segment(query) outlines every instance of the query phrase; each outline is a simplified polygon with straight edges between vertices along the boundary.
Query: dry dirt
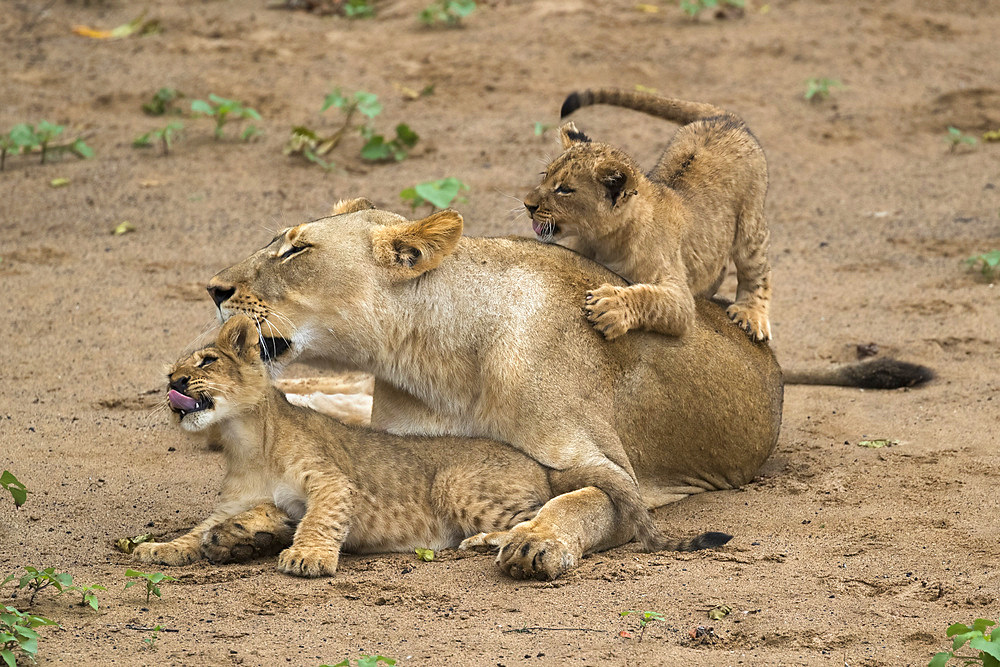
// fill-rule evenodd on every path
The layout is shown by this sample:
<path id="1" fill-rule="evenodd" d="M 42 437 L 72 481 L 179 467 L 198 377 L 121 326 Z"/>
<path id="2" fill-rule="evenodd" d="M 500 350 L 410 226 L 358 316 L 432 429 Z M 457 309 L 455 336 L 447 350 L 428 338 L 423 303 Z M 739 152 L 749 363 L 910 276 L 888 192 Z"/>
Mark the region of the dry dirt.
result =
<path id="1" fill-rule="evenodd" d="M 48 118 L 86 135 L 97 156 L 36 164 L 37 157 L 12 157 L 0 177 L 1 336 L 0 468 L 12 470 L 33 492 L 19 512 L 0 497 L 0 576 L 23 565 L 52 566 L 107 589 L 97 613 L 43 590 L 32 609 L 63 624 L 41 632 L 39 663 L 318 665 L 370 653 L 394 657 L 400 665 L 924 665 L 944 643 L 947 624 L 1000 613 L 997 422 L 1000 417 L 999 288 L 965 270 L 962 259 L 1000 246 L 1000 145 L 981 142 L 951 151 L 945 139 L 949 124 L 974 135 L 1000 127 L 996 7 L 988 0 L 866 2 L 756 1 L 743 18 L 687 20 L 673 2 L 650 0 L 659 12 L 643 12 L 631 1 L 536 0 L 483 2 L 461 29 L 425 29 L 414 18 L 423 2 L 376 0 L 378 18 L 359 21 L 265 8 L 263 0 L 114 1 L 4 0 L 0 6 L 0 129 Z M 499 574 L 488 556 L 444 552 L 430 564 L 409 555 L 347 556 L 334 579 L 299 581 L 276 573 L 273 562 L 217 567 L 202 564 L 169 570 L 179 579 L 148 605 L 137 588 L 122 590 L 129 559 L 111 549 L 114 538 L 149 531 L 168 537 L 194 524 L 211 507 L 221 475 L 220 455 L 185 437 L 163 413 L 163 365 L 176 359 L 212 322 L 213 308 L 202 287 L 211 275 L 269 241 L 272 230 L 323 214 L 342 196 L 364 195 L 402 212 L 399 190 L 421 181 L 457 175 L 471 187 L 460 207 L 470 234 L 531 234 L 526 219 L 511 213 L 558 147 L 552 132 L 535 137 L 534 122 L 555 123 L 563 96 L 576 88 L 599 85 L 642 86 L 728 108 L 744 116 L 768 153 L 772 183 L 767 209 L 773 236 L 775 350 L 785 367 L 853 360 L 858 343 L 935 368 L 939 379 L 922 389 L 884 392 L 788 386 L 781 443 L 757 480 L 741 490 L 693 497 L 657 513 L 658 524 L 675 535 L 712 528 L 736 535 L 726 548 L 690 555 L 642 554 L 627 546 L 594 556 L 556 583 L 520 583 Z M 281 154 L 289 128 L 300 123 L 335 130 L 335 112 L 317 113 L 332 87 L 376 92 L 385 105 L 379 128 L 407 121 L 422 137 L 413 157 L 397 164 L 368 164 L 357 158 L 360 139 L 344 140 L 331 173 Z M 163 85 L 186 92 L 183 106 L 210 93 L 243 100 L 263 114 L 261 139 L 214 141 L 210 120 L 185 119 L 186 133 L 168 157 L 131 147 L 132 138 L 163 123 L 139 109 Z M 654 162 L 674 126 L 624 110 L 594 107 L 573 117 L 590 135 L 623 145 L 646 166 Z M 108 42 L 72 34 L 75 23 L 110 29 L 147 8 L 163 32 Z M 801 99 L 807 77 L 837 78 L 846 86 L 819 104 Z M 638 642 L 638 620 L 622 610 L 660 611 Z M 688 631 L 712 625 L 717 638 L 695 645 Z M 430 86 L 434 94 L 408 102 L 399 89 Z M 879 437 L 898 441 L 883 449 L 860 448 L 858 441 Z M 705 612 L 719 603 L 734 609 L 724 620 L 710 621 Z M 163 626 L 155 654 L 142 643 L 154 625 Z M 113 237 L 109 230 L 127 219 L 137 231 Z"/>

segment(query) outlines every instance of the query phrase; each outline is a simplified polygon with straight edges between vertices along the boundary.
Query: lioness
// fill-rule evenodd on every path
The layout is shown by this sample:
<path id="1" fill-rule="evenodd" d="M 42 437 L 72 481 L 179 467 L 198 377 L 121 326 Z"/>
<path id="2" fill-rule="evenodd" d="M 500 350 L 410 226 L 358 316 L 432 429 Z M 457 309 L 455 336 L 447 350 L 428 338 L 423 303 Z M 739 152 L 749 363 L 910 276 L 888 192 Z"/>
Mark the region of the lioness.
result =
<path id="1" fill-rule="evenodd" d="M 489 543 L 501 547 L 500 565 L 514 576 L 557 576 L 587 551 L 647 537 L 647 546 L 657 546 L 650 516 L 631 510 L 637 502 L 656 507 L 702 491 L 735 488 L 749 481 L 776 445 L 781 418 L 782 386 L 780 370 L 767 346 L 755 344 L 729 321 L 721 306 L 699 299 L 692 328 L 682 339 L 641 332 L 607 343 L 587 322 L 579 306 L 585 292 L 604 283 L 625 284 L 608 270 L 566 249 L 529 240 L 461 237 L 463 218 L 450 209 L 413 222 L 361 202 L 341 208 L 349 213 L 305 223 L 280 232 L 267 246 L 215 276 L 207 287 L 224 320 L 243 312 L 259 323 L 268 356 L 353 367 L 376 376 L 372 426 L 392 432 L 485 437 L 508 443 L 547 467 L 576 475 L 578 490 L 552 498 L 535 518 L 490 537 Z M 643 498 L 630 497 L 637 479 Z"/>
<path id="2" fill-rule="evenodd" d="M 198 433 L 211 427 L 223 446 L 227 465 L 219 504 L 211 516 L 188 533 L 170 542 L 138 544 L 132 554 L 139 560 L 175 565 L 197 561 L 204 553 L 214 560 L 227 560 L 230 555 L 214 527 L 226 520 L 248 512 L 235 523 L 272 511 L 274 504 L 298 523 L 293 544 L 278 555 L 278 570 L 300 576 L 334 575 L 341 550 L 360 552 L 411 551 L 417 547 L 442 548 L 456 546 L 463 538 L 475 535 L 465 546 L 486 543 L 492 538 L 486 532 L 505 531 L 533 517 L 554 494 L 575 490 L 572 480 L 560 471 L 551 471 L 509 446 L 489 440 L 454 437 L 401 436 L 349 426 L 307 408 L 293 406 L 273 384 L 261 356 L 258 328 L 247 316 L 238 315 L 226 321 L 215 344 L 196 351 L 175 364 L 169 374 L 168 402 L 183 429 Z M 670 545 L 677 550 L 691 550 L 726 543 L 728 534 L 707 533 Z M 284 546 L 281 531 L 269 546 Z"/>
<path id="3" fill-rule="evenodd" d="M 729 317 L 758 341 L 771 339 L 768 313 L 771 296 L 771 270 L 767 257 L 769 230 L 763 214 L 768 181 L 766 161 L 760 145 L 740 118 L 714 106 L 626 90 L 598 89 L 572 93 L 563 104 L 562 117 L 590 104 L 607 104 L 633 109 L 682 124 L 655 167 L 645 176 L 632 158 L 613 145 L 593 141 L 569 122 L 559 130 L 565 152 L 547 166 L 541 183 L 523 200 L 539 240 L 567 245 L 613 270 L 633 285 L 604 284 L 585 293 L 585 310 L 592 325 L 611 340 L 635 328 L 679 336 L 689 331 L 695 316 L 694 295 L 713 297 L 724 278 L 729 257 L 733 258 L 739 279 L 735 302 L 727 308 Z"/>

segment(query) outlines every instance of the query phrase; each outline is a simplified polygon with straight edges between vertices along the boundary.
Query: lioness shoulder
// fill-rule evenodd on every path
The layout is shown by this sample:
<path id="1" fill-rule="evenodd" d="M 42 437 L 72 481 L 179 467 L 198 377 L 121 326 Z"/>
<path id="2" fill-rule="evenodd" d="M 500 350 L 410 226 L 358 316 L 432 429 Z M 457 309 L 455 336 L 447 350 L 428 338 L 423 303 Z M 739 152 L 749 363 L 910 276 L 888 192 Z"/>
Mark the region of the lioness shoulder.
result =
<path id="1" fill-rule="evenodd" d="M 607 266 L 633 284 L 626 287 L 604 285 L 587 293 L 585 307 L 589 321 L 610 340 L 636 328 L 683 336 L 694 320 L 694 295 L 713 296 L 723 280 L 729 258 L 733 258 L 739 279 L 735 302 L 728 309 L 729 316 L 755 340 L 768 340 L 771 335 L 768 314 L 771 292 L 768 256 L 769 232 L 763 213 L 768 178 L 765 157 L 758 143 L 741 119 L 715 106 L 614 89 L 601 89 L 571 94 L 562 108 L 564 116 L 587 104 L 607 104 L 634 109 L 682 124 L 656 166 L 646 175 L 628 154 L 612 145 L 593 141 L 570 121 L 559 130 L 565 151 L 548 165 L 541 183 L 523 200 L 539 240 L 564 244 Z"/>

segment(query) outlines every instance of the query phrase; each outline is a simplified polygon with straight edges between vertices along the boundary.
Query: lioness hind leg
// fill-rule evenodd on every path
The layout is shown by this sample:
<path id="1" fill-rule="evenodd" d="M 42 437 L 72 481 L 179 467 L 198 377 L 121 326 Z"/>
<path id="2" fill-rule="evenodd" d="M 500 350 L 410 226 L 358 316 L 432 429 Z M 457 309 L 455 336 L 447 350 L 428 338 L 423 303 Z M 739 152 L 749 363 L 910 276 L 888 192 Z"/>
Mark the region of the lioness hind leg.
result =
<path id="1" fill-rule="evenodd" d="M 770 340 L 769 308 L 771 297 L 771 268 L 766 254 L 769 246 L 769 233 L 761 211 L 750 212 L 746 212 L 741 217 L 738 227 L 733 256 L 737 271 L 738 283 L 736 300 L 727 310 L 728 316 L 739 326 L 749 333 L 752 339 L 758 341 Z"/>
<path id="2" fill-rule="evenodd" d="M 201 554 L 211 562 L 218 563 L 245 562 L 256 558 L 275 555 L 293 542 L 296 522 L 272 503 L 264 503 L 214 526 L 204 533 L 201 543 Z"/>

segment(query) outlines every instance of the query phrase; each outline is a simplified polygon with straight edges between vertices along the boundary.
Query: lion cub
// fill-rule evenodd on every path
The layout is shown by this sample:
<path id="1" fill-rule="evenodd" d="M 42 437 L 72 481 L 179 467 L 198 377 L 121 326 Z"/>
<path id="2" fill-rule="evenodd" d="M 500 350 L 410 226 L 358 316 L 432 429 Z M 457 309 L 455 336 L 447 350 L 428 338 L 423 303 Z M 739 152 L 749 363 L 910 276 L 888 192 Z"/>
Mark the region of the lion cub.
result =
<path id="1" fill-rule="evenodd" d="M 633 284 L 627 287 L 604 285 L 586 294 L 585 311 L 590 322 L 610 340 L 632 329 L 645 329 L 678 336 L 685 334 L 694 319 L 694 295 L 713 296 L 724 278 L 729 257 L 734 260 L 738 278 L 736 301 L 728 308 L 728 316 L 756 341 L 769 340 L 770 267 L 767 257 L 769 231 L 763 216 L 768 179 L 763 149 L 740 118 L 714 106 L 616 89 L 599 89 L 571 93 L 562 107 L 563 118 L 582 106 L 606 104 L 633 109 L 681 124 L 657 165 L 646 176 L 629 156 L 612 145 L 593 142 L 571 122 L 560 128 L 564 153 L 548 165 L 541 183 L 523 200 L 539 240 L 563 244 L 614 270 Z"/>
<path id="2" fill-rule="evenodd" d="M 213 530 L 231 518 L 238 529 L 264 515 L 281 517 L 273 505 L 298 522 L 292 545 L 279 554 L 278 570 L 300 576 L 332 575 L 336 571 L 341 548 L 358 552 L 411 551 L 416 547 L 443 548 L 457 545 L 463 538 L 484 531 L 503 531 L 532 518 L 553 493 L 546 469 L 511 447 L 491 441 L 452 437 L 396 436 L 346 425 L 310 409 L 294 406 L 273 386 L 261 355 L 257 327 L 246 315 L 235 315 L 224 325 L 215 344 L 195 352 L 174 365 L 170 373 L 168 399 L 182 429 L 195 432 L 211 428 L 223 444 L 227 468 L 216 511 L 188 533 L 169 542 L 138 544 L 132 555 L 142 561 L 179 565 L 196 561 L 219 540 Z"/>

